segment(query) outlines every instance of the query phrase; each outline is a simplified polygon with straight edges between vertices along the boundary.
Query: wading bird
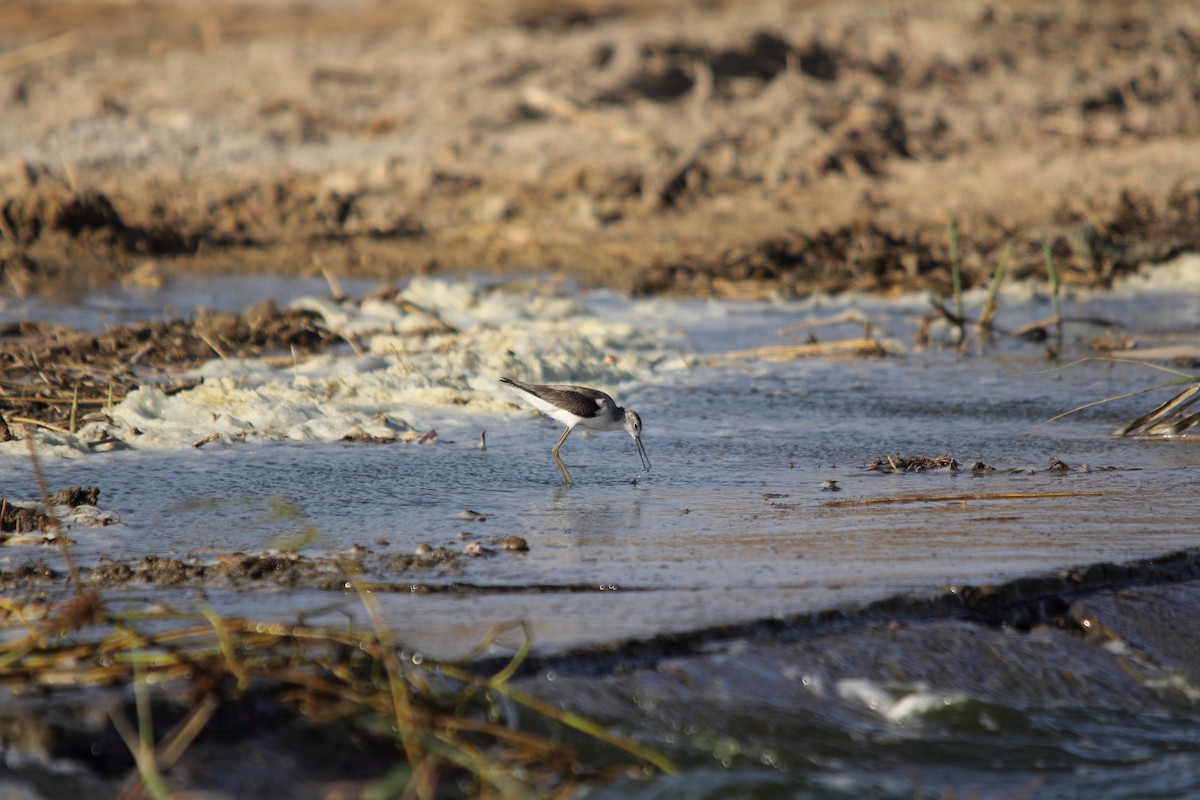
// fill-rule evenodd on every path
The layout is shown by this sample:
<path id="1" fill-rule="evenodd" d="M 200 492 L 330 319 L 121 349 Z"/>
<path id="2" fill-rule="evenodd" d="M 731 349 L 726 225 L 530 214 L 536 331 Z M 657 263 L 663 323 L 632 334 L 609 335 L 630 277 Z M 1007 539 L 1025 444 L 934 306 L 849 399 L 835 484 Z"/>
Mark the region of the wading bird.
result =
<path id="1" fill-rule="evenodd" d="M 650 463 L 641 441 L 641 419 L 636 412 L 619 407 L 609 395 L 594 389 L 572 385 L 538 385 L 524 383 L 501 377 L 501 383 L 507 385 L 538 410 L 566 425 L 566 429 L 555 445 L 552 451 L 564 485 L 573 484 L 573 480 L 559 455 L 559 449 L 576 426 L 598 431 L 626 430 L 634 440 L 645 470 L 650 471 Z"/>

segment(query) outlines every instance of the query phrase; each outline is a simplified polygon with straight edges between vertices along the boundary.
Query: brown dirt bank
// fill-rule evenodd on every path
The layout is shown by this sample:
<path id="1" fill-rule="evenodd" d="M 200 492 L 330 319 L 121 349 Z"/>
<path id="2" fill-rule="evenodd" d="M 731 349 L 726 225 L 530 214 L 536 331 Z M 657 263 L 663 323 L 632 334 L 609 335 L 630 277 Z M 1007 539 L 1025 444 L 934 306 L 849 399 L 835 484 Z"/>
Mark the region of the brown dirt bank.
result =
<path id="1" fill-rule="evenodd" d="M 968 282 L 981 281 L 1011 243 L 1015 275 L 1041 271 L 1040 239 L 1049 236 L 1070 281 L 1103 285 L 1114 273 L 1200 244 L 1200 14 L 1193 2 L 1035 2 L 784 3 L 761 0 L 642 4 L 616 0 L 403 3 L 363 0 L 344 3 L 77 0 L 52 4 L 20 0 L 0 5 L 0 291 L 66 293 L 114 279 L 153 280 L 165 272 L 268 271 L 291 274 L 321 270 L 385 278 L 443 270 L 560 270 L 586 282 L 630 290 L 733 296 L 843 288 L 948 287 L 946 223 L 959 219 Z"/>

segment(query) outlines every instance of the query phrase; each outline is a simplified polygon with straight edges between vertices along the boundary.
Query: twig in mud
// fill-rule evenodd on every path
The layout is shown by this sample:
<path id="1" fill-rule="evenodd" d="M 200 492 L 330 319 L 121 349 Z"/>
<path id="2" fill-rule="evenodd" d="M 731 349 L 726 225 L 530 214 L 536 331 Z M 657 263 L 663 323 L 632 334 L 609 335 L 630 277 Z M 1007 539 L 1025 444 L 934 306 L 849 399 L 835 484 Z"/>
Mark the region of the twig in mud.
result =
<path id="1" fill-rule="evenodd" d="M 965 339 L 965 318 L 962 294 L 962 284 L 961 269 L 959 261 L 959 234 L 956 219 L 950 218 L 948 232 L 949 240 L 949 255 L 952 280 L 955 315 L 957 322 L 957 335 L 960 345 Z"/>
<path id="2" fill-rule="evenodd" d="M 355 337 L 352 336 L 343 331 L 339 331 L 338 335 L 349 344 L 352 350 L 356 356 L 361 356 L 364 354 L 364 350 Z"/>
<path id="3" fill-rule="evenodd" d="M 77 426 L 79 403 L 79 385 L 76 381 L 73 392 L 71 404 L 68 429 L 70 434 L 73 435 L 77 432 Z"/>
<path id="4" fill-rule="evenodd" d="M 520 103 L 537 113 L 609 131 L 617 141 L 626 144 L 656 147 L 660 147 L 664 144 L 655 136 L 640 129 L 628 126 L 600 112 L 585 109 L 571 99 L 539 86 L 529 86 L 522 90 Z"/>
<path id="5" fill-rule="evenodd" d="M 211 337 L 204 333 L 197 330 L 196 335 L 215 352 L 217 356 L 224 361 L 228 360 L 227 356 Z"/>
<path id="6" fill-rule="evenodd" d="M 11 417 L 10 421 L 14 423 L 20 423 L 29 426 L 33 426 L 45 428 L 60 433 L 69 435 L 71 432 L 65 428 L 46 422 L 30 418 L 22 417 Z"/>
<path id="7" fill-rule="evenodd" d="M 446 322 L 436 313 L 408 300 L 398 299 L 395 304 L 403 311 L 423 316 L 430 320 L 432 324 L 429 328 L 409 335 L 425 335 L 452 334 L 459 333 L 458 329 Z"/>
<path id="8" fill-rule="evenodd" d="M 192 446 L 195 448 L 199 448 L 209 443 L 220 440 L 220 434 L 215 432 L 214 432 L 192 442 Z"/>
<path id="9" fill-rule="evenodd" d="M 1048 238 L 1043 237 L 1042 246 L 1047 272 L 1054 313 L 1056 334 L 1056 341 L 1054 355 L 1055 360 L 1062 349 L 1063 339 L 1063 331 L 1061 305 L 1061 295 L 1059 277 L 1054 262 L 1050 244 Z"/>
<path id="10" fill-rule="evenodd" d="M 1064 498 L 1103 496 L 1104 492 L 1005 492 L 1001 493 L 939 494 L 927 495 L 905 495 L 888 497 L 845 500 L 831 500 L 823 502 L 826 507 L 845 507 L 928 502 L 952 502 Z"/>
<path id="11" fill-rule="evenodd" d="M 332 299 L 337 302 L 342 302 L 346 300 L 347 296 L 337 278 L 327 266 L 321 266 L 321 272 L 329 286 Z"/>
<path id="12" fill-rule="evenodd" d="M 967 323 L 966 318 L 958 313 L 948 308 L 937 297 L 930 297 L 930 303 L 946 322 L 956 330 L 961 331 Z"/>
<path id="13" fill-rule="evenodd" d="M 976 321 L 976 329 L 978 335 L 985 336 L 990 333 L 994 319 L 998 309 L 998 293 L 1000 285 L 1006 272 L 1012 251 L 1012 246 L 1010 242 L 1005 248 L 995 271 L 990 279 L 987 297 L 979 316 Z"/>
<path id="14" fill-rule="evenodd" d="M 855 310 L 847 310 L 838 314 L 828 317 L 793 324 L 785 327 L 779 331 L 780 336 L 784 336 L 821 327 L 839 324 L 857 324 L 863 326 L 863 338 L 870 338 L 876 326 L 862 313 Z"/>
<path id="15" fill-rule="evenodd" d="M 137 349 L 130 357 L 113 369 L 110 373 L 110 377 L 115 377 L 129 371 L 134 366 L 148 353 L 154 348 L 154 341 L 150 340 Z"/>
<path id="16" fill-rule="evenodd" d="M 64 156 L 59 159 L 65 174 L 66 181 L 72 193 L 78 194 L 80 190 L 79 184 L 76 172 L 71 162 Z"/>
<path id="17" fill-rule="evenodd" d="M 808 357 L 877 357 L 891 355 L 901 352 L 897 344 L 873 338 L 855 339 L 821 343 L 765 346 L 748 350 L 716 354 L 705 361 L 712 366 L 734 361 L 750 359 L 760 359 L 766 361 L 785 361 Z"/>
<path id="18" fill-rule="evenodd" d="M 406 364 L 399 351 L 394 344 L 389 347 L 396 361 L 396 368 L 405 376 L 409 375 L 411 371 Z"/>
<path id="19" fill-rule="evenodd" d="M 1096 317 L 1062 317 L 1056 314 L 1051 316 L 1022 326 L 1011 333 L 1014 337 L 1040 340 L 1046 337 L 1046 328 L 1053 326 L 1057 327 L 1061 331 L 1063 325 L 1067 323 L 1084 324 L 1102 327 L 1118 327 L 1118 322 L 1109 319 Z"/>

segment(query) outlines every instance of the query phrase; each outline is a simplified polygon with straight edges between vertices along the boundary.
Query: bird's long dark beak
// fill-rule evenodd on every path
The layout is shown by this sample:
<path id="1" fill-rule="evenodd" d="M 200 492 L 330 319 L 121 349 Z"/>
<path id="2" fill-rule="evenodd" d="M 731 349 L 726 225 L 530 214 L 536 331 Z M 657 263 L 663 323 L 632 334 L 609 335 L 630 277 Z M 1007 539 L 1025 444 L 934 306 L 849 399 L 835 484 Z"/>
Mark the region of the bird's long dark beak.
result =
<path id="1" fill-rule="evenodd" d="M 647 472 L 649 472 L 651 468 L 650 462 L 641 441 L 640 436 L 633 436 L 636 444 L 644 467 Z"/>

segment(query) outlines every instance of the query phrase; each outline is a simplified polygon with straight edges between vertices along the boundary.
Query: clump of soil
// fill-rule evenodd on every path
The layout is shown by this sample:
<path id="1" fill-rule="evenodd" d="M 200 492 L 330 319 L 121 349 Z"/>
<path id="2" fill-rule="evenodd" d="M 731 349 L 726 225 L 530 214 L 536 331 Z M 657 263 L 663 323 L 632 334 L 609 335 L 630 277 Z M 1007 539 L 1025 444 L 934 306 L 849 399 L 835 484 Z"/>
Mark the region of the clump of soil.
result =
<path id="1" fill-rule="evenodd" d="M 45 508 L 34 508 L 12 505 L 7 498 L 0 498 L 0 544 L 7 538 L 4 534 L 43 533 L 54 530 L 57 526 L 56 520 L 47 513 Z M 54 492 L 46 499 L 49 507 L 62 506 L 73 508 L 83 505 L 96 505 L 99 497 L 99 489 L 95 487 L 82 487 L 74 486 Z"/>

